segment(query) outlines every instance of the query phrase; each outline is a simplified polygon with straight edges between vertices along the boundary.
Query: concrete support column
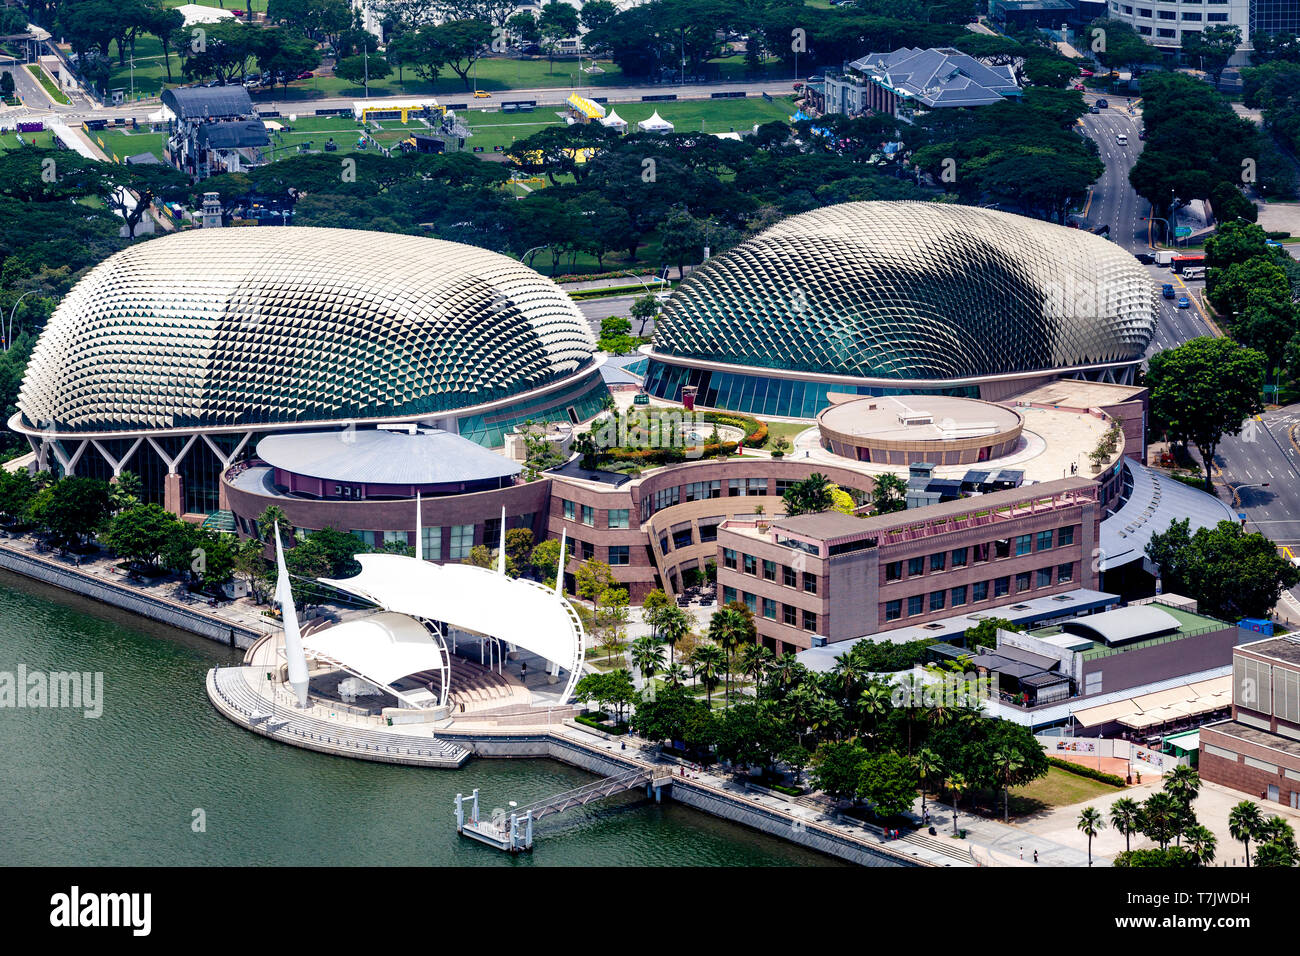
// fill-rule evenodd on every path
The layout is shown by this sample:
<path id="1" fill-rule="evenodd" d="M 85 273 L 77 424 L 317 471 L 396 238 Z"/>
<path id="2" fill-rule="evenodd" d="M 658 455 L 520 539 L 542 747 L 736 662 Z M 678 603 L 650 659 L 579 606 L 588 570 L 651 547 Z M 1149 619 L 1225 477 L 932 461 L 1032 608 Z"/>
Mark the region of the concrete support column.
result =
<path id="1" fill-rule="evenodd" d="M 164 480 L 164 508 L 179 517 L 184 511 L 183 478 L 177 473 L 169 473 Z"/>

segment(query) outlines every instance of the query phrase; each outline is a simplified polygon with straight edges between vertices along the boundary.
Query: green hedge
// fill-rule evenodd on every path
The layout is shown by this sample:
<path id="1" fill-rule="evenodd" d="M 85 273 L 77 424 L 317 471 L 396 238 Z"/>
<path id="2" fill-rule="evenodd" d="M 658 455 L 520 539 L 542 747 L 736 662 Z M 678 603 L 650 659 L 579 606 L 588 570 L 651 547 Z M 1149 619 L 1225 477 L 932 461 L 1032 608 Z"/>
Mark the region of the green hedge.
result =
<path id="1" fill-rule="evenodd" d="M 1126 787 L 1126 781 L 1121 777 L 1058 758 L 1051 756 L 1047 757 L 1049 764 L 1067 772 L 1099 781 L 1117 787 Z"/>
<path id="2" fill-rule="evenodd" d="M 782 784 L 770 784 L 768 789 L 793 797 L 801 796 L 806 792 L 803 788 L 787 786 Z"/>
<path id="3" fill-rule="evenodd" d="M 600 720 L 596 715 L 580 714 L 574 718 L 576 721 L 599 731 L 613 735 L 623 735 L 627 733 L 628 729 L 628 725 L 624 723 L 620 723 L 615 727 L 611 727 L 602 723 L 600 719 L 607 719 L 606 715 L 599 715 Z"/>

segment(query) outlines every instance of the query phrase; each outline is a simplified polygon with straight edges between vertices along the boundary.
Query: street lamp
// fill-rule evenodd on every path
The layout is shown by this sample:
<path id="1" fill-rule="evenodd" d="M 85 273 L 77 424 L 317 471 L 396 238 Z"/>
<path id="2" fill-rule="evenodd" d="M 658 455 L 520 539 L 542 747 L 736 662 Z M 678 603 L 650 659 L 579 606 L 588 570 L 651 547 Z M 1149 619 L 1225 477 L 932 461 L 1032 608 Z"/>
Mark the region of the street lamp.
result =
<path id="1" fill-rule="evenodd" d="M 1264 488 L 1269 487 L 1270 482 L 1264 482 L 1260 483 L 1247 483 L 1231 486 L 1233 491 L 1233 503 L 1234 507 L 1241 507 L 1240 498 L 1240 491 L 1245 488 L 1255 487 Z"/>
<path id="2" fill-rule="evenodd" d="M 9 315 L 6 328 L 4 346 L 6 352 L 10 349 L 12 342 L 12 329 L 14 316 L 18 305 L 24 298 L 35 293 L 40 290 L 29 290 L 18 297 L 15 301 Z"/>

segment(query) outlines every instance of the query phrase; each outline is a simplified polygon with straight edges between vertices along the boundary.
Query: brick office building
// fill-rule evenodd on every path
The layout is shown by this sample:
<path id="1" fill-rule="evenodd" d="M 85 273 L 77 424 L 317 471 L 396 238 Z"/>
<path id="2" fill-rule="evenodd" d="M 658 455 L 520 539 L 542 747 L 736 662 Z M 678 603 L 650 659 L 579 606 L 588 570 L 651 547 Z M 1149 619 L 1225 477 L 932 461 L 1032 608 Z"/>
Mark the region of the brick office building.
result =
<path id="1" fill-rule="evenodd" d="M 1097 483 L 1075 477 L 862 520 L 835 512 L 776 518 L 771 523 L 753 519 L 725 521 L 717 531 L 719 601 L 741 600 L 754 612 L 760 640 L 777 653 L 829 644 L 977 610 L 1081 588 L 1096 588 L 1097 574 L 1092 561 L 1101 514 Z"/>
<path id="2" fill-rule="evenodd" d="M 1200 728 L 1199 772 L 1202 779 L 1235 789 L 1261 800 L 1300 809 L 1300 639 L 1288 636 L 1265 639 L 1236 647 L 1233 653 L 1232 719 Z"/>

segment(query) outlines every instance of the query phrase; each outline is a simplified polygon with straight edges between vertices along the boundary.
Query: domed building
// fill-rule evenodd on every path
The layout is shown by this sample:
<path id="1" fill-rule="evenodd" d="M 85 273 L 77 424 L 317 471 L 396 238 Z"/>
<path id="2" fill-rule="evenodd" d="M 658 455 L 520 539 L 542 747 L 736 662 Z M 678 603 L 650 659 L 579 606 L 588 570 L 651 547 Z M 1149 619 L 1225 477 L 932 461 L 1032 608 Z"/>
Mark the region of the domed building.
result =
<path id="1" fill-rule="evenodd" d="M 1157 311 L 1156 290 L 1146 270 L 1117 245 L 1092 234 L 1002 212 L 943 203 L 861 202 L 833 206 L 789 218 L 696 269 L 672 296 L 657 327 L 646 374 L 646 389 L 660 398 L 756 414 L 811 418 L 829 406 L 828 394 L 870 395 L 933 394 L 997 400 L 1052 377 L 1065 376 L 1128 384 L 1155 330 Z"/>
<path id="2" fill-rule="evenodd" d="M 509 258 L 477 247 L 427 238 L 360 231 L 296 227 L 193 230 L 134 245 L 101 263 L 66 296 L 35 347 L 10 427 L 28 436 L 43 465 L 66 473 L 110 477 L 128 469 L 142 477 L 147 498 L 178 512 L 207 514 L 219 508 L 219 474 L 268 432 L 338 426 L 364 428 L 395 421 L 431 426 L 489 447 L 502 446 L 504 433 L 523 420 L 583 421 L 595 415 L 606 392 L 597 367 L 595 339 L 586 320 L 557 284 Z"/>

